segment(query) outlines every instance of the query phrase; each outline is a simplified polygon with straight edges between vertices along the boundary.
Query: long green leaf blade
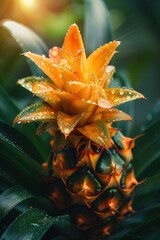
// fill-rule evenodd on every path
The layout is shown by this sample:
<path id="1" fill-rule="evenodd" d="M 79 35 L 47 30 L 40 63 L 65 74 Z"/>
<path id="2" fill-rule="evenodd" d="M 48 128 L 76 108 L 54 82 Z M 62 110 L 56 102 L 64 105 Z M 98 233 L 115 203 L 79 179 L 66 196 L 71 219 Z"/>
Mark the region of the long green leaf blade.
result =
<path id="1" fill-rule="evenodd" d="M 4 28 L 9 31 L 9 32 L 11 35 L 16 41 L 23 51 L 30 51 L 39 54 L 47 54 L 48 51 L 46 46 L 42 39 L 40 39 L 40 37 L 30 29 L 21 24 L 15 22 L 10 20 L 6 20 L 2 22 L 0 27 Z M 43 76 L 42 71 L 30 61 L 28 61 L 33 75 L 42 76 Z"/>
<path id="2" fill-rule="evenodd" d="M 85 0 L 85 30 L 84 28 L 85 42 L 86 48 L 89 53 L 93 51 L 98 47 L 112 40 L 111 24 L 109 14 L 109 12 L 106 5 L 105 5 L 104 1 L 100 0 Z"/>
<path id="3" fill-rule="evenodd" d="M 17 149 L 17 151 L 20 151 L 25 154 L 29 156 L 34 159 L 35 159 L 39 162 L 42 162 L 42 158 L 38 150 L 34 144 L 27 138 L 15 129 L 12 127 L 0 121 L 0 139 L 5 142 L 11 145 Z"/>
<path id="4" fill-rule="evenodd" d="M 0 86 L 0 120 L 4 121 L 9 124 L 12 125 L 13 123 L 14 116 L 16 116 L 17 115 L 19 111 L 18 109 L 11 99 L 7 92 Z"/>
<path id="5" fill-rule="evenodd" d="M 15 186 L 7 190 L 0 195 L 0 221 L 18 204 L 24 200 L 28 198 L 31 198 L 33 195 L 26 190 L 20 186 Z"/>
<path id="6" fill-rule="evenodd" d="M 43 236 L 46 232 L 52 225 L 54 223 L 55 219 L 50 216 L 43 211 L 39 209 L 31 209 L 23 213 L 15 219 L 12 223 L 7 229 L 2 236 L 1 239 L 12 240 L 14 239 L 19 240 L 37 240 L 42 239 Z"/>
<path id="7" fill-rule="evenodd" d="M 5 164 L 5 168 L 10 172 L 12 169 L 13 176 L 22 184 L 36 192 L 41 192 L 41 185 L 42 185 L 41 181 L 46 175 L 45 171 L 43 169 L 40 164 L 39 164 L 34 160 L 17 149 L 9 143 L 4 141 L 0 139 L 0 151 L 1 159 L 0 163 L 3 167 Z"/>
<path id="8" fill-rule="evenodd" d="M 0 86 L 0 121 L 2 121 L 6 123 L 11 126 L 13 125 L 13 121 L 16 116 L 19 112 L 19 110 L 11 99 L 7 92 Z M 30 139 L 30 140 L 33 144 L 39 151 L 44 160 L 46 160 L 48 153 L 47 154 L 48 149 L 46 149 L 47 145 L 41 138 L 35 135 L 36 129 L 34 125 L 27 125 L 23 126 L 23 128 L 18 125 L 16 125 L 15 128 L 20 132 Z"/>
<path id="9" fill-rule="evenodd" d="M 133 163 L 135 168 L 135 171 L 138 177 L 142 175 L 144 176 L 142 177 L 148 177 L 144 175 L 144 171 L 146 171 L 146 169 L 150 169 L 152 165 L 154 169 L 152 170 L 157 171 L 156 163 L 155 165 L 155 169 L 153 163 L 159 160 L 160 158 L 160 151 L 159 147 L 160 143 L 160 134 L 159 136 L 160 128 L 160 120 L 158 120 L 158 121 L 151 125 L 145 132 L 143 136 L 136 141 L 136 146 L 134 150 L 134 159 Z M 149 171 L 150 173 L 152 172 L 150 171 Z"/>

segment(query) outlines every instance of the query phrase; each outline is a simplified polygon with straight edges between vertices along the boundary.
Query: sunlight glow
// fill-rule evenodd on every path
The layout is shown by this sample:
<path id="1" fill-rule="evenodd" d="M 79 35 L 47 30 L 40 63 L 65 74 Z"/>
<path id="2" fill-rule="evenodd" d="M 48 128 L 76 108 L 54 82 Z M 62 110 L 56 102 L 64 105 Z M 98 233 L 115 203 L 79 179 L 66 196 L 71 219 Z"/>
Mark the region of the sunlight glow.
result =
<path id="1" fill-rule="evenodd" d="M 21 6 L 22 7 L 27 10 L 27 9 L 31 9 L 29 10 L 34 9 L 35 9 L 37 5 L 37 0 L 20 0 L 19 2 Z"/>

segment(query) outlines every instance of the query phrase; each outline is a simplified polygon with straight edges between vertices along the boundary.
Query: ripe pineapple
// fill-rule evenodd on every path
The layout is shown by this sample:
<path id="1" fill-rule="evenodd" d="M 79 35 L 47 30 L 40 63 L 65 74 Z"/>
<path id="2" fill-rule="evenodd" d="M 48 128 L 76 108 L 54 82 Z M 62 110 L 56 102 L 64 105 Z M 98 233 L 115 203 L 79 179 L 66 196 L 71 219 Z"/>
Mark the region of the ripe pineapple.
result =
<path id="1" fill-rule="evenodd" d="M 135 177 L 131 162 L 132 158 L 132 149 L 134 146 L 134 139 L 125 137 L 118 129 L 112 127 L 113 122 L 124 120 L 131 120 L 131 116 L 113 107 L 138 98 L 143 98 L 143 95 L 133 90 L 124 88 L 108 88 L 109 84 L 112 79 L 115 69 L 113 66 L 108 65 L 120 42 L 116 41 L 111 42 L 100 47 L 87 58 L 85 52 L 83 42 L 77 24 L 72 24 L 66 35 L 62 48 L 54 47 L 49 51 L 49 58 L 28 52 L 23 54 L 39 66 L 49 78 L 29 77 L 18 81 L 18 83 L 44 101 L 37 102 L 26 108 L 15 118 L 14 123 L 23 123 L 35 121 L 40 121 L 41 123 L 37 131 L 38 134 L 48 131 L 52 136 L 51 145 L 53 152 L 48 162 L 43 165 L 50 174 L 52 175 L 47 187 L 49 195 L 59 208 L 67 210 L 78 227 L 86 230 L 89 235 L 105 235 L 109 234 L 114 224 L 132 212 L 132 194 L 133 190 L 138 183 Z"/>

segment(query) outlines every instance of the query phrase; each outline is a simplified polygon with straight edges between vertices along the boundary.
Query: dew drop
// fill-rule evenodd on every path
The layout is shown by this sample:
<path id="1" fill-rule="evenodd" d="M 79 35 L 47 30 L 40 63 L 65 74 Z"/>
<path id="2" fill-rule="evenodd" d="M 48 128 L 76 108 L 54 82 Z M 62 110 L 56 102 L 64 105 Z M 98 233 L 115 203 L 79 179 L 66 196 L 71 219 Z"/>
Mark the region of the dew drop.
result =
<path id="1" fill-rule="evenodd" d="M 130 100 L 132 98 L 130 96 L 126 96 L 126 100 Z"/>
<path id="2" fill-rule="evenodd" d="M 103 108 L 110 108 L 111 107 L 109 102 L 105 99 L 100 97 L 98 100 L 98 105 Z"/>
<path id="3" fill-rule="evenodd" d="M 122 90 L 119 90 L 119 92 L 121 96 L 124 95 L 124 90 L 120 89 Z"/>

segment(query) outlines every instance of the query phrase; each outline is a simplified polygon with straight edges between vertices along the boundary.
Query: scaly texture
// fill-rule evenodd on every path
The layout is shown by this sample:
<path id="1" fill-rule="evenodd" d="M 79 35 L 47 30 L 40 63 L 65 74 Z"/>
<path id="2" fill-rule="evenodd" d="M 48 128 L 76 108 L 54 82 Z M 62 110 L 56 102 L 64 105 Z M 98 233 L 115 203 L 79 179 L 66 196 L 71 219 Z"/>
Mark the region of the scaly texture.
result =
<path id="1" fill-rule="evenodd" d="M 14 123 L 22 123 L 34 121 L 42 122 L 37 131 L 38 134 L 48 131 L 53 137 L 51 143 L 54 153 L 49 162 L 43 165 L 51 175 L 51 180 L 48 184 L 48 194 L 59 207 L 64 209 L 67 208 L 77 226 L 84 229 L 90 234 L 98 235 L 109 234 L 112 228 L 113 224 L 121 219 L 126 215 L 132 212 L 132 191 L 137 184 L 131 163 L 132 155 L 131 149 L 134 147 L 134 139 L 127 138 L 122 135 L 119 130 L 112 127 L 113 122 L 125 120 L 131 120 L 132 117 L 114 107 L 118 105 L 139 98 L 143 98 L 143 95 L 133 90 L 124 88 L 109 88 L 109 84 L 112 79 L 115 69 L 113 66 L 108 65 L 116 50 L 120 43 L 116 41 L 111 42 L 100 47 L 87 58 L 85 52 L 83 42 L 77 25 L 73 23 L 70 27 L 66 35 L 62 48 L 54 47 L 49 51 L 49 57 L 39 55 L 29 52 L 23 54 L 38 65 L 49 78 L 28 77 L 17 82 L 44 101 L 36 103 L 26 108 L 15 118 Z"/>

